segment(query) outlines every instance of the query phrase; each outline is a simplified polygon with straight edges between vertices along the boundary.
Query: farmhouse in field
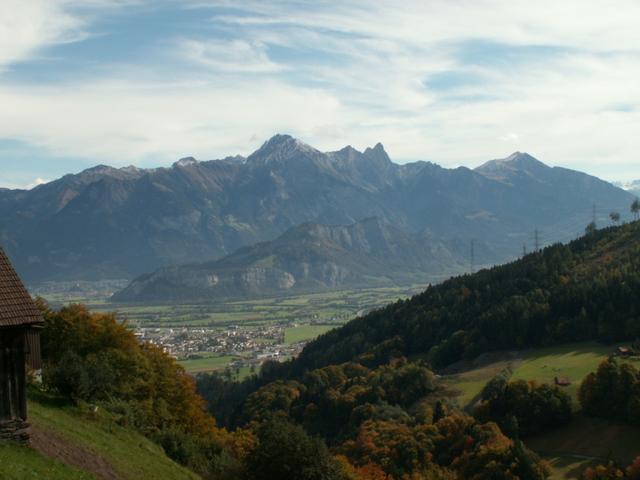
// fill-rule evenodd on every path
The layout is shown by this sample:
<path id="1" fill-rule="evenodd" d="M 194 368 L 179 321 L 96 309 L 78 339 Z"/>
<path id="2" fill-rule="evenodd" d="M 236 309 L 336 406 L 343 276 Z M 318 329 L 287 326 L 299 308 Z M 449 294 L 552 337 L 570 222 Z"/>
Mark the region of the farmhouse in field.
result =
<path id="1" fill-rule="evenodd" d="M 630 348 L 625 346 L 619 346 L 617 349 L 617 353 L 622 356 L 628 356 L 632 353 Z"/>
<path id="2" fill-rule="evenodd" d="M 566 376 L 559 376 L 561 377 L 556 377 L 555 376 L 554 381 L 557 386 L 567 386 L 571 385 L 571 383 L 570 379 Z"/>
<path id="3" fill-rule="evenodd" d="M 26 366 L 36 370 L 41 368 L 39 332 L 43 325 L 43 320 L 37 307 L 16 273 L 4 251 L 0 247 L 0 440 L 13 440 L 24 442 L 29 440 L 29 426 L 27 422 L 26 385 Z"/>

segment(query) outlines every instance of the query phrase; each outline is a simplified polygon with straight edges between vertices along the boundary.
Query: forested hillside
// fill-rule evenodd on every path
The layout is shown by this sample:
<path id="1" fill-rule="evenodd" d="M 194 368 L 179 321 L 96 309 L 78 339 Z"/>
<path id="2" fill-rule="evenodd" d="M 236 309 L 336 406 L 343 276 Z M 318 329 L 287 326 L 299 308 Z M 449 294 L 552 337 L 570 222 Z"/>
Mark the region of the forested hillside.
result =
<path id="1" fill-rule="evenodd" d="M 270 381 L 281 379 L 300 379 L 311 370 L 352 361 L 374 368 L 400 357 L 425 360 L 434 368 L 438 369 L 463 359 L 471 359 L 485 352 L 565 343 L 582 340 L 612 341 L 640 338 L 640 222 L 596 231 L 566 245 L 555 245 L 506 265 L 451 279 L 405 301 L 400 301 L 356 319 L 342 327 L 328 332 L 306 346 L 297 359 L 281 364 L 266 364 L 259 377 L 251 378 L 240 384 L 221 385 L 219 380 L 204 377 L 200 378 L 200 389 L 222 422 L 238 422 L 238 410 L 247 395 Z"/>
<path id="2" fill-rule="evenodd" d="M 506 265 L 455 278 L 429 288 L 425 292 L 405 301 L 401 301 L 352 321 L 343 327 L 329 332 L 307 346 L 298 359 L 282 369 L 296 376 L 307 370 L 358 358 L 370 364 L 377 364 L 397 355 L 426 357 L 435 367 L 442 367 L 461 359 L 469 359 L 487 351 L 530 347 L 591 339 L 609 342 L 640 337 L 640 221 L 618 227 L 596 231 L 566 245 L 555 245 Z"/>
<path id="3" fill-rule="evenodd" d="M 431 370 L 493 350 L 518 349 L 591 339 L 606 343 L 640 338 L 640 222 L 602 230 L 589 229 L 585 236 L 566 245 L 555 245 L 530 254 L 510 264 L 451 279 L 408 300 L 398 302 L 354 320 L 309 344 L 297 359 L 283 364 L 265 364 L 260 374 L 239 383 L 230 383 L 215 375 L 199 376 L 199 389 L 220 421 L 231 426 L 257 425 L 280 417 L 299 425 L 309 433 L 321 436 L 334 453 L 342 455 L 355 472 L 372 474 L 355 478 L 546 478 L 548 468 L 517 439 L 561 429 L 570 423 L 576 407 L 568 394 L 559 387 L 498 376 L 483 389 L 472 418 L 458 411 L 446 386 Z M 580 398 L 587 415 L 595 406 L 617 401 L 612 416 L 626 420 L 637 397 L 623 393 L 637 385 L 638 373 L 618 374 L 619 383 L 633 377 L 616 397 L 597 397 L 605 391 L 596 382 L 605 382 L 601 367 L 597 377 L 589 377 Z"/>
<path id="4" fill-rule="evenodd" d="M 32 396 L 60 406 L 48 407 L 32 401 L 33 417 L 46 426 L 62 427 L 79 452 L 95 449 L 94 462 L 102 462 L 90 472 L 105 478 L 131 478 L 127 472 L 138 470 L 142 478 L 158 474 L 162 478 L 189 478 L 189 474 L 162 457 L 162 461 L 144 469 L 129 457 L 125 444 L 133 437 L 131 429 L 138 432 L 138 444 L 160 456 L 160 450 L 139 437 L 141 433 L 162 448 L 167 456 L 209 480 L 384 480 L 477 479 L 502 478 L 543 480 L 548 467 L 519 440 L 505 435 L 495 423 L 478 421 L 450 406 L 444 388 L 426 364 L 399 358 L 374 368 L 355 362 L 318 369 L 297 380 L 274 381 L 252 393 L 242 405 L 233 432 L 219 427 L 204 410 L 203 400 L 196 394 L 193 381 L 169 356 L 151 344 L 139 344 L 126 325 L 111 315 L 92 313 L 82 306 L 72 305 L 56 311 L 41 303 L 45 321 L 42 346 L 45 363 L 42 384 L 32 386 Z M 28 462 L 26 469 L 19 469 L 18 478 L 28 478 L 28 472 L 56 469 L 55 478 L 88 478 L 80 460 L 67 458 L 68 466 L 48 461 L 29 449 L 10 447 L 0 449 L 0 455 L 14 462 L 21 458 Z M 78 416 L 87 415 L 87 434 L 78 428 Z M 120 464 L 107 462 L 120 452 Z M 114 437 L 116 445 L 103 445 Z"/>

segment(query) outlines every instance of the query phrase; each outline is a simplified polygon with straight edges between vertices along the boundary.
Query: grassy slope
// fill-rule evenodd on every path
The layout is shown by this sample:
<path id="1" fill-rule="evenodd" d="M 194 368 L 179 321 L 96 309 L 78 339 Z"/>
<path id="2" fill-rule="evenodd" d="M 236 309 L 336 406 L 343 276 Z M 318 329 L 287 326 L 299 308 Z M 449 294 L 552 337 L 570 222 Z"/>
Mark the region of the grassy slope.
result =
<path id="1" fill-rule="evenodd" d="M 52 442 L 65 442 L 55 450 L 66 451 L 77 451 L 98 461 L 86 462 L 101 465 L 113 478 L 130 479 L 152 478 L 173 479 L 198 479 L 196 475 L 170 460 L 158 446 L 136 432 L 116 425 L 110 417 L 103 413 L 93 414 L 76 407 L 55 405 L 45 401 L 31 401 L 29 405 L 30 421 L 34 430 L 46 441 L 49 437 Z M 12 445 L 1 445 L 0 450 L 0 479 L 72 479 L 88 479 L 96 477 L 46 456 L 36 450 Z"/>
<path id="2" fill-rule="evenodd" d="M 503 358 L 463 373 L 443 377 L 444 381 L 460 394 L 456 397 L 460 405 L 467 406 L 480 392 L 485 383 L 507 366 L 511 366 L 513 373 L 512 379 L 534 380 L 540 383 L 553 383 L 554 376 L 568 376 L 573 384 L 565 389 L 572 396 L 575 408 L 579 408 L 577 393 L 582 379 L 589 373 L 595 370 L 601 361 L 614 351 L 615 345 L 606 346 L 593 342 L 586 342 L 531 350 L 518 355 L 507 355 Z M 585 468 L 604 459 L 613 459 L 627 465 L 636 456 L 640 454 L 640 429 L 600 419 L 588 418 L 578 414 L 575 420 L 567 427 L 527 440 L 529 446 L 543 455 L 550 463 L 553 469 L 552 480 L 569 479 L 578 479 Z"/>
<path id="3" fill-rule="evenodd" d="M 189 373 L 194 374 L 204 372 L 210 372 L 218 370 L 224 370 L 227 365 L 232 361 L 241 357 L 230 355 L 223 355 L 207 353 L 203 353 L 199 359 L 191 359 L 179 360 L 178 363 Z"/>
<path id="4" fill-rule="evenodd" d="M 335 327 L 335 325 L 299 325 L 301 326 L 292 327 L 285 329 L 285 343 L 288 344 L 311 340 L 328 331 Z"/>
<path id="5" fill-rule="evenodd" d="M 513 370 L 512 379 L 534 380 L 539 383 L 546 383 L 553 384 L 554 376 L 568 376 L 572 384 L 564 389 L 572 396 L 573 401 L 577 405 L 577 393 L 582 379 L 589 373 L 596 370 L 599 364 L 615 351 L 616 345 L 602 345 L 595 342 L 584 342 L 529 350 L 460 374 L 443 377 L 445 382 L 459 393 L 458 401 L 461 406 L 466 406 L 482 389 L 487 382 L 504 368 L 510 365 Z"/>
<path id="6" fill-rule="evenodd" d="M 46 457 L 34 449 L 10 443 L 0 443 L 0 479 L 5 480 L 39 479 L 46 480 L 84 480 L 95 479 L 96 477 L 88 473 L 65 464 L 59 461 Z"/>

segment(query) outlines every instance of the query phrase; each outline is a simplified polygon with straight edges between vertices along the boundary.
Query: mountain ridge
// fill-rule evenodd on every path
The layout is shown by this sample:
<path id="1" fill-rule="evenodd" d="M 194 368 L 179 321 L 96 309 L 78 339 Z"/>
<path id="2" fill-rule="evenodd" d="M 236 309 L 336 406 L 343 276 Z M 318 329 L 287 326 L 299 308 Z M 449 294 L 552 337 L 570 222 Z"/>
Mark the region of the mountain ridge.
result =
<path id="1" fill-rule="evenodd" d="M 293 227 L 274 240 L 244 247 L 217 261 L 168 267 L 141 276 L 135 279 L 123 290 L 115 294 L 111 300 L 119 302 L 210 301 L 220 298 L 243 297 L 309 291 L 328 290 L 347 287 L 364 287 L 372 284 L 387 285 L 435 281 L 450 273 L 464 270 L 462 255 L 451 246 L 416 235 L 408 235 L 374 216 L 349 225 L 325 225 L 309 222 Z"/>
<path id="2" fill-rule="evenodd" d="M 238 156 L 200 162 L 187 156 L 170 167 L 146 169 L 97 166 L 74 175 L 68 175 L 30 190 L 1 190 L 0 195 L 0 241 L 21 274 L 31 283 L 52 280 L 129 279 L 164 266 L 219 259 L 240 247 L 274 239 L 292 227 L 305 222 L 346 225 L 374 216 L 407 233 L 428 235 L 437 240 L 469 244 L 472 239 L 485 243 L 491 253 L 485 263 L 503 261 L 517 256 L 535 228 L 546 230 L 548 242 L 570 239 L 590 221 L 592 203 L 626 212 L 633 196 L 598 179 L 579 172 L 548 167 L 541 179 L 516 168 L 506 181 L 468 168 L 448 169 L 426 161 L 401 165 L 393 163 L 380 143 L 361 152 L 349 146 L 335 152 L 324 153 L 288 135 L 276 135 L 247 157 Z"/>

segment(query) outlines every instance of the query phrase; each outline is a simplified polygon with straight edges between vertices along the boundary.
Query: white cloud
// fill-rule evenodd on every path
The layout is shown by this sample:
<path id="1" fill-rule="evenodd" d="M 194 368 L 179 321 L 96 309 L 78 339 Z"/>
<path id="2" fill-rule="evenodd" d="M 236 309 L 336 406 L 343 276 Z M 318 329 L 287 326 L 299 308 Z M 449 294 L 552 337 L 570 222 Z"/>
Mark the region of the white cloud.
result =
<path id="1" fill-rule="evenodd" d="M 49 182 L 49 180 L 38 177 L 31 182 L 24 186 L 25 189 L 31 189 L 39 185 L 41 185 Z"/>
<path id="2" fill-rule="evenodd" d="M 189 153 L 201 158 L 245 152 L 258 145 L 276 130 L 302 134 L 313 129 L 318 122 L 325 123 L 350 116 L 335 98 L 319 90 L 289 88 L 278 83 L 261 83 L 257 90 L 248 83 L 236 83 L 230 86 L 199 84 L 157 85 L 153 88 L 133 82 L 96 82 L 91 84 L 32 89 L 27 91 L 19 87 L 0 87 L 0 102 L 4 107 L 0 112 L 0 137 L 12 138 L 46 148 L 57 156 L 85 157 L 118 165 L 140 162 L 144 157 L 155 156 L 157 162 L 177 158 Z M 261 139 L 249 147 L 248 138 L 254 133 Z M 297 119 L 295 129 L 291 125 L 293 117 Z"/>
<path id="3" fill-rule="evenodd" d="M 266 53 L 264 44 L 257 42 L 249 42 L 242 40 L 232 40 L 228 41 L 214 40 L 201 41 L 193 40 L 181 40 L 178 44 L 180 56 L 207 67 L 224 72 L 247 72 L 258 73 L 275 72 L 283 68 L 270 60 Z"/>
<path id="4" fill-rule="evenodd" d="M 67 12 L 64 7 L 70 2 L 55 0 L 3 0 L 0 4 L 0 71 L 9 64 L 30 58 L 42 48 L 53 44 L 77 41 L 85 36 L 85 25 L 83 21 Z"/>
<path id="5" fill-rule="evenodd" d="M 636 24 L 640 14 L 640 3 L 632 0 L 583 2 L 578 0 L 533 2 L 484 0 L 300 2 L 196 2 L 204 17 L 226 31 L 225 39 L 204 37 L 201 29 L 191 39 L 187 29 L 180 38 L 167 39 L 173 52 L 151 64 L 107 66 L 101 78 L 81 73 L 71 84 L 27 86 L 0 81 L 0 138 L 16 139 L 42 147 L 59 156 L 74 156 L 119 165 L 134 163 L 158 164 L 189 154 L 205 159 L 249 151 L 275 132 L 291 132 L 319 149 L 334 150 L 348 143 L 360 148 L 382 141 L 393 159 L 431 159 L 445 165 L 471 165 L 518 150 L 527 151 L 550 163 L 586 170 L 607 178 L 640 176 L 634 157 L 640 148 L 637 132 L 640 124 L 640 39 Z M 72 15 L 69 2 L 7 0 L 16 8 L 7 35 L 0 34 L 0 67 L 29 57 L 51 43 L 76 40 L 90 31 L 90 20 Z M 479 82 L 462 82 L 445 90 L 429 87 L 429 80 L 450 72 Z M 464 53 L 465 41 L 481 45 L 483 61 L 470 62 Z M 226 6 L 224 16 L 202 5 Z M 0 5 L 0 32 L 4 17 L 5 2 Z M 522 52 L 514 47 L 541 47 Z"/>

